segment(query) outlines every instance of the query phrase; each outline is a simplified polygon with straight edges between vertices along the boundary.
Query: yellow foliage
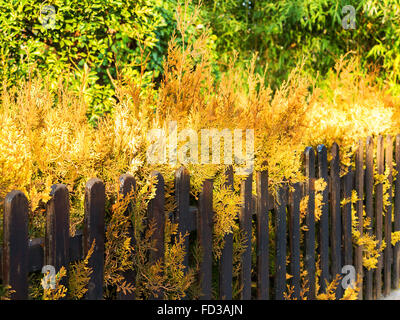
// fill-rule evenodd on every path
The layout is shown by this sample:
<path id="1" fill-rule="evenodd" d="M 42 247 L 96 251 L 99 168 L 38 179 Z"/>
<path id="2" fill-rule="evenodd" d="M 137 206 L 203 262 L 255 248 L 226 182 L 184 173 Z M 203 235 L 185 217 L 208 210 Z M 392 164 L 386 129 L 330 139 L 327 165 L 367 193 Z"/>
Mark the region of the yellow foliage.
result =
<path id="1" fill-rule="evenodd" d="M 66 270 L 63 265 L 55 276 L 55 287 L 53 290 L 50 286 L 51 277 L 50 279 L 46 273 L 44 276 L 41 283 L 43 287 L 43 293 L 42 299 L 45 300 L 59 300 L 65 297 L 67 293 L 67 288 L 62 284 L 61 283 L 61 279 L 65 277 L 66 275 Z M 48 289 L 45 289 L 44 287 L 46 287 L 46 281 L 49 286 L 48 285 Z"/>
<path id="2" fill-rule="evenodd" d="M 69 295 L 71 299 L 81 299 L 86 293 L 88 289 L 88 285 L 91 275 L 93 271 L 92 268 L 88 267 L 88 263 L 90 258 L 93 253 L 95 244 L 95 240 L 94 239 L 90 248 L 87 253 L 86 257 L 84 259 L 71 264 L 69 274 L 68 285 Z"/>

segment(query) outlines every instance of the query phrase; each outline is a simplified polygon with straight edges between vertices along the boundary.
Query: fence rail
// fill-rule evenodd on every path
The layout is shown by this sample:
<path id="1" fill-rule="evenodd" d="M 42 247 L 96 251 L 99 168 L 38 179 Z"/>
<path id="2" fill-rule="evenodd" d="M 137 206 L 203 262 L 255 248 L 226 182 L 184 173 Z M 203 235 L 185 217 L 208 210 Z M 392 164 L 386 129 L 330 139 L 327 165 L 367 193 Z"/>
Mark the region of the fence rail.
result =
<path id="1" fill-rule="evenodd" d="M 391 289 L 399 287 L 400 259 L 400 244 L 391 245 L 391 233 L 400 229 L 400 135 L 396 135 L 394 146 L 393 138 L 380 136 L 377 140 L 376 160 L 374 164 L 374 143 L 371 137 L 361 141 L 355 154 L 355 169 L 349 168 L 344 176 L 340 176 L 340 153 L 338 144 L 333 144 L 328 162 L 328 150 L 321 144 L 316 151 L 309 147 L 304 151 L 304 171 L 307 181 L 290 185 L 282 184 L 275 200 L 268 191 L 268 171 L 254 173 L 256 191 L 253 195 L 253 175 L 249 175 L 241 184 L 242 206 L 238 221 L 244 233 L 247 247 L 241 257 L 240 282 L 240 299 L 283 299 L 288 285 L 293 288 L 292 298 L 300 298 L 302 288 L 301 277 L 301 264 L 307 272 L 307 299 L 315 299 L 317 294 L 326 289 L 326 283 L 331 281 L 342 272 L 343 265 L 354 265 L 357 275 L 357 282 L 362 288 L 358 299 L 377 299 L 390 293 Z M 46 238 L 28 239 L 28 200 L 21 191 L 12 191 L 6 196 L 4 204 L 3 245 L 1 252 L 1 272 L 3 284 L 9 284 L 15 292 L 11 294 L 12 299 L 28 299 L 28 273 L 40 271 L 43 265 L 53 265 L 57 271 L 64 266 L 85 256 L 95 239 L 95 248 L 88 265 L 93 269 L 85 299 L 103 299 L 103 283 L 105 228 L 104 220 L 105 204 L 105 186 L 99 179 L 93 178 L 87 182 L 85 193 L 85 208 L 84 229 L 71 238 L 69 232 L 69 198 L 67 186 L 60 184 L 52 186 L 51 199 L 47 205 Z M 230 300 L 233 295 L 232 281 L 233 275 L 233 234 L 225 235 L 225 243 L 219 263 L 218 276 L 213 278 L 212 240 L 213 230 L 213 180 L 206 180 L 203 184 L 197 207 L 189 206 L 190 175 L 183 166 L 176 172 L 175 181 L 176 210 L 173 220 L 178 223 L 178 231 L 183 234 L 196 230 L 202 254 L 199 277 L 202 299 L 211 299 L 213 294 L 212 279 L 219 279 L 218 298 Z M 355 216 L 362 222 L 366 216 L 371 219 L 371 228 L 363 231 L 363 223 L 358 224 L 358 231 L 375 235 L 380 244 L 384 239 L 386 246 L 379 258 L 377 268 L 370 271 L 363 267 L 363 248 L 352 244 L 352 203 L 341 204 L 342 199 L 351 197 L 353 190 L 357 191 L 358 199 L 355 205 Z M 149 258 L 153 261 L 164 258 L 164 181 L 161 173 L 153 172 L 157 179 L 156 192 L 148 207 L 148 216 L 156 221 L 157 227 L 153 235 L 157 248 Z M 322 193 L 321 217 L 315 220 L 315 180 L 322 177 L 329 185 Z M 120 177 L 121 193 L 127 195 L 135 185 L 135 178 L 125 174 Z M 300 227 L 300 201 L 308 195 L 305 230 Z M 226 187 L 233 188 L 233 171 L 230 167 L 226 172 Z M 382 180 L 375 179 L 374 169 L 379 176 L 388 173 L 387 186 L 384 191 Z M 316 260 L 321 271 L 319 279 L 320 291 L 316 292 Z M 135 274 L 133 270 L 125 274 L 127 281 L 134 283 Z M 273 230 L 275 250 L 270 253 L 270 237 Z M 134 299 L 133 295 L 118 294 L 118 299 Z M 336 293 L 337 298 L 343 297 L 343 289 L 339 286 Z M 256 263 L 252 264 L 252 252 L 255 248 Z M 188 253 L 184 260 L 184 266 L 189 267 Z M 274 269 L 270 265 L 270 256 L 274 257 Z M 189 239 L 185 239 L 185 248 L 189 249 Z M 384 193 L 387 193 L 389 201 L 384 203 Z"/>

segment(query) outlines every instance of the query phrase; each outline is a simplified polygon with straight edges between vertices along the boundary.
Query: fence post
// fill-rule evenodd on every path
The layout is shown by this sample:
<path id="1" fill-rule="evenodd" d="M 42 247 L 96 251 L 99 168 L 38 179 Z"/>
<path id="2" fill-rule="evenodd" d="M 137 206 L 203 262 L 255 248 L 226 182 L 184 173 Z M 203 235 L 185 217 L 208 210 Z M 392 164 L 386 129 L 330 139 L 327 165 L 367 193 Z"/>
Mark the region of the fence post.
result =
<path id="1" fill-rule="evenodd" d="M 323 145 L 318 145 L 317 149 L 318 159 L 318 174 L 319 178 L 321 178 L 327 183 L 327 187 L 323 190 L 322 195 L 322 207 L 321 209 L 322 213 L 320 219 L 320 227 L 319 231 L 320 245 L 321 272 L 320 284 L 322 293 L 326 291 L 326 281 L 330 281 L 329 274 L 329 198 L 328 175 L 327 152 L 327 148 Z"/>
<path id="2" fill-rule="evenodd" d="M 242 205 L 239 222 L 241 230 L 244 232 L 246 249 L 244 251 L 241 258 L 241 262 L 240 283 L 242 288 L 241 295 L 242 300 L 251 300 L 251 252 L 252 222 L 252 210 L 251 206 L 252 202 L 252 174 L 250 174 L 241 182 L 241 191 Z"/>
<path id="3" fill-rule="evenodd" d="M 335 278 L 338 274 L 341 275 L 341 236 L 341 219 L 340 196 L 340 166 L 339 149 L 338 145 L 334 143 L 331 149 L 331 153 L 332 157 L 330 164 L 330 186 L 331 224 L 332 229 L 331 234 L 332 277 Z M 339 285 L 336 291 L 336 297 L 339 299 L 342 295 L 342 287 Z"/>
<path id="4" fill-rule="evenodd" d="M 291 256 L 290 263 L 290 273 L 292 276 L 290 282 L 294 289 L 293 293 L 293 297 L 300 300 L 300 210 L 301 192 L 301 188 L 300 183 L 295 183 L 289 197 L 289 227 L 290 255 Z"/>
<path id="5" fill-rule="evenodd" d="M 54 266 L 56 272 L 59 272 L 60 268 L 63 267 L 68 271 L 69 263 L 69 242 L 70 238 L 69 229 L 69 193 L 67 187 L 62 184 L 57 184 L 52 186 L 51 193 L 50 192 L 51 198 L 47 204 L 46 232 L 45 239 L 45 260 L 47 265 Z M 62 284 L 67 285 L 67 280 L 63 279 Z"/>
<path id="6" fill-rule="evenodd" d="M 222 250 L 220 261 L 220 272 L 219 276 L 220 282 L 220 298 L 224 300 L 232 300 L 232 289 L 233 267 L 233 233 L 230 233 L 224 236 L 224 246 Z M 226 180 L 225 186 L 233 191 L 233 167 L 229 166 L 225 172 Z"/>
<path id="7" fill-rule="evenodd" d="M 256 190 L 257 194 L 256 203 L 257 229 L 257 298 L 261 300 L 265 300 L 269 299 L 269 233 L 268 191 L 268 171 L 264 170 L 256 173 Z"/>
<path id="8" fill-rule="evenodd" d="M 275 300 L 283 300 L 286 287 L 286 221 L 287 189 L 285 184 L 279 187 L 277 194 L 277 198 L 275 202 L 276 236 L 276 261 L 275 263 L 276 267 L 275 286 Z"/>
<path id="9" fill-rule="evenodd" d="M 364 185 L 364 149 L 363 142 L 360 138 L 358 145 L 358 149 L 356 153 L 355 164 L 355 185 L 358 198 L 356 205 L 356 209 L 358 221 L 358 230 L 362 236 L 363 232 L 363 225 L 364 221 L 363 214 Z M 359 301 L 363 299 L 363 255 L 362 256 L 363 247 L 357 245 L 355 255 L 355 269 L 356 267 L 358 285 L 360 289 L 358 297 Z"/>
<path id="10" fill-rule="evenodd" d="M 386 246 L 384 250 L 384 295 L 386 296 L 390 294 L 391 288 L 391 273 L 392 251 L 391 239 L 392 225 L 392 187 L 393 179 L 392 175 L 393 163 L 393 143 L 392 138 L 389 134 L 386 138 L 385 163 L 386 167 L 389 171 L 388 181 L 389 187 L 387 191 L 388 195 L 388 204 L 385 208 L 385 240 Z"/>
<path id="11" fill-rule="evenodd" d="M 197 231 L 198 233 L 198 238 L 201 249 L 202 256 L 200 266 L 200 274 L 201 294 L 200 299 L 204 300 L 208 300 L 212 298 L 212 245 L 213 223 L 213 181 L 210 179 L 206 179 L 203 183 L 202 191 L 199 200 L 199 210 Z"/>
<path id="12" fill-rule="evenodd" d="M 20 191 L 15 190 L 7 194 L 4 201 L 3 232 L 3 285 L 10 285 L 12 290 L 16 291 L 9 296 L 14 300 L 24 300 L 28 299 L 28 201 L 25 195 Z"/>
<path id="13" fill-rule="evenodd" d="M 397 135 L 396 138 L 395 149 L 396 171 L 397 171 L 395 183 L 394 208 L 394 232 L 400 231 L 400 135 Z M 393 286 L 395 289 L 399 289 L 399 284 L 400 278 L 399 280 L 400 266 L 400 243 L 398 242 L 395 246 L 393 250 Z"/>
<path id="14" fill-rule="evenodd" d="M 92 178 L 87 182 L 85 192 L 85 211 L 83 241 L 83 248 L 85 257 L 93 242 L 95 240 L 95 245 L 93 253 L 89 261 L 88 266 L 92 268 L 93 272 L 89 281 L 88 288 L 85 298 L 91 300 L 101 300 L 103 297 L 103 284 L 104 262 L 104 242 L 105 232 L 104 223 L 105 201 L 105 188 L 103 182 L 96 178 Z"/>
<path id="15" fill-rule="evenodd" d="M 365 203 L 366 217 L 370 219 L 371 223 L 370 228 L 367 232 L 371 235 L 373 234 L 373 226 L 374 228 L 373 220 L 374 216 L 373 209 L 373 190 L 374 178 L 373 174 L 374 168 L 373 160 L 374 154 L 374 144 L 373 140 L 370 135 L 366 140 L 366 156 L 365 187 Z M 368 301 L 373 299 L 373 270 L 366 270 L 365 297 Z"/>
<path id="16" fill-rule="evenodd" d="M 308 202 L 306 219 L 305 219 L 308 230 L 305 233 L 305 265 L 307 272 L 307 277 L 309 289 L 307 293 L 308 300 L 314 300 L 316 295 L 315 288 L 315 220 L 315 195 L 314 191 L 315 175 L 315 156 L 313 148 L 307 147 L 305 151 L 305 171 L 307 179 L 305 186 L 305 194 L 309 196 Z"/>
<path id="17" fill-rule="evenodd" d="M 120 186 L 119 193 L 125 197 L 129 195 L 134 191 L 136 187 L 136 183 L 135 179 L 132 175 L 124 174 L 119 177 L 119 182 Z M 135 284 L 135 279 L 136 277 L 135 270 L 129 270 L 124 272 L 123 271 L 123 276 L 127 283 L 134 287 Z M 123 293 L 122 291 L 118 293 L 118 299 L 123 300 L 132 300 L 136 297 L 133 292 L 129 293 Z M 135 243 L 133 226 L 132 224 L 128 229 L 129 236 L 131 239 L 131 246 L 134 246 Z M 125 215 L 129 216 L 129 211 L 131 208 L 131 204 L 129 204 Z"/>
<path id="18" fill-rule="evenodd" d="M 383 183 L 377 183 L 375 189 L 375 193 L 376 205 L 375 209 L 376 233 L 376 238 L 378 241 L 378 245 L 381 246 L 382 244 L 382 238 L 383 216 Z M 382 268 L 383 260 L 381 254 L 378 258 L 377 268 L 375 270 L 375 289 L 376 299 L 380 299 L 382 291 Z M 384 174 L 384 153 L 383 136 L 379 135 L 377 142 L 377 174 L 382 175 Z"/>

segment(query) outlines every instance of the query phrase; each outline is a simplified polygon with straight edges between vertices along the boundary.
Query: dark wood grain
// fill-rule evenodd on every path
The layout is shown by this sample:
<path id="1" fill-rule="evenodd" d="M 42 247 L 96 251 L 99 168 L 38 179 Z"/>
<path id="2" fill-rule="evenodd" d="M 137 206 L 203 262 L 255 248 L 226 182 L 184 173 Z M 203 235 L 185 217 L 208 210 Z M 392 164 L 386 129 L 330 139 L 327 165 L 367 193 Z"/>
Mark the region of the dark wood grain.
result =
<path id="1" fill-rule="evenodd" d="M 289 231 L 290 253 L 290 273 L 292 276 L 290 280 L 290 283 L 294 290 L 293 295 L 294 298 L 299 299 L 300 297 L 301 282 L 300 275 L 300 210 L 301 192 L 301 188 L 300 183 L 296 183 L 291 187 L 293 188 L 290 194 L 289 199 Z"/>
<path id="2" fill-rule="evenodd" d="M 275 283 L 275 300 L 284 300 L 284 293 L 286 289 L 286 227 L 286 217 L 287 195 L 287 189 L 286 184 L 281 185 L 277 192 L 277 198 L 275 202 L 275 218 L 276 234 L 275 238 L 276 244 L 276 259 L 275 264 L 276 268 Z"/>
<path id="3" fill-rule="evenodd" d="M 150 201 L 148 207 L 148 215 L 149 223 L 154 227 L 154 231 L 151 237 L 151 242 L 154 243 L 154 250 L 150 251 L 149 258 L 150 262 L 154 264 L 158 262 L 164 262 L 165 254 L 165 246 L 164 242 L 165 230 L 165 200 L 164 179 L 161 173 L 154 171 L 149 175 L 154 179 L 156 179 L 155 190 L 155 196 Z M 152 293 L 151 299 L 160 299 L 164 298 L 164 293 L 161 289 Z"/>
<path id="4" fill-rule="evenodd" d="M 45 241 L 45 260 L 47 265 L 55 266 L 54 267 L 57 274 L 62 266 L 68 271 L 69 263 L 69 243 L 70 239 L 69 228 L 69 193 L 67 187 L 62 184 L 57 184 L 52 186 L 51 193 L 50 192 L 51 198 L 47 204 L 46 232 Z M 67 278 L 63 278 L 62 282 L 63 286 L 67 284 Z"/>
<path id="5" fill-rule="evenodd" d="M 24 300 L 28 298 L 28 202 L 26 196 L 20 191 L 15 190 L 7 194 L 4 201 L 3 232 L 3 265 L 2 272 L 4 285 L 10 285 L 14 291 L 9 297 L 14 300 Z"/>
<path id="6" fill-rule="evenodd" d="M 375 221 L 376 225 L 375 234 L 378 241 L 378 245 L 381 246 L 382 245 L 383 211 L 383 183 L 376 183 L 375 188 Z M 376 299 L 380 299 L 382 292 L 382 278 L 383 258 L 381 254 L 378 258 L 377 268 L 375 270 L 375 295 Z M 377 141 L 377 174 L 382 175 L 384 174 L 384 145 L 383 136 L 379 135 Z"/>
<path id="7" fill-rule="evenodd" d="M 269 236 L 268 213 L 268 173 L 266 170 L 261 172 L 256 172 L 256 190 L 257 194 L 256 203 L 257 229 L 256 242 L 257 240 L 257 299 L 264 300 L 269 299 Z"/>
<path id="8" fill-rule="evenodd" d="M 183 246 L 186 253 L 184 259 L 183 264 L 186 270 L 189 266 L 188 260 L 189 244 L 190 221 L 189 212 L 190 183 L 190 176 L 188 170 L 182 166 L 176 171 L 175 176 L 175 188 L 176 206 L 175 221 L 178 225 L 178 233 L 182 238 L 185 237 Z"/>
<path id="9" fill-rule="evenodd" d="M 103 182 L 96 178 L 92 178 L 86 183 L 85 198 L 85 211 L 84 226 L 83 245 L 84 255 L 86 256 L 88 251 L 95 240 L 95 244 L 93 253 L 89 260 L 88 266 L 93 270 L 89 281 L 88 288 L 85 298 L 91 300 L 101 300 L 103 296 L 104 257 L 105 227 L 104 221 L 105 205 L 105 188 Z"/>
<path id="10" fill-rule="evenodd" d="M 395 148 L 396 174 L 395 186 L 394 193 L 394 222 L 393 226 L 394 228 L 393 232 L 400 231 L 400 135 L 396 136 Z M 393 250 L 393 288 L 398 289 L 400 280 L 400 243 L 397 242 Z"/>
<path id="11" fill-rule="evenodd" d="M 355 189 L 357 193 L 358 199 L 356 206 L 356 213 L 358 220 L 358 231 L 363 235 L 363 227 L 364 219 L 363 215 L 364 183 L 364 148 L 363 141 L 360 139 L 358 143 L 358 148 L 355 155 Z M 363 252 L 363 246 L 356 246 L 355 253 L 355 266 L 357 275 L 357 279 L 358 287 L 362 289 L 359 292 L 358 299 L 361 300 L 363 299 Z"/>
<path id="12" fill-rule="evenodd" d="M 330 164 L 330 191 L 331 225 L 331 269 L 332 279 L 334 279 L 337 275 L 341 275 L 342 262 L 341 257 L 341 250 L 342 228 L 340 200 L 340 164 L 339 149 L 338 145 L 334 143 L 331 149 L 331 154 L 332 158 Z M 336 292 L 336 297 L 341 299 L 343 291 L 341 286 L 338 286 Z"/>
<path id="13" fill-rule="evenodd" d="M 368 136 L 366 140 L 366 156 L 365 183 L 365 206 L 366 216 L 370 221 L 371 224 L 369 229 L 367 231 L 369 235 L 373 235 L 374 225 L 373 197 L 374 175 L 373 176 L 374 169 L 374 165 L 373 161 L 374 155 L 374 143 L 372 137 Z M 365 299 L 372 300 L 374 296 L 373 291 L 373 270 L 365 270 Z"/>
<path id="14" fill-rule="evenodd" d="M 220 291 L 220 299 L 225 300 L 232 300 L 232 289 L 233 267 L 233 233 L 230 233 L 224 236 L 224 246 L 222 250 L 220 261 L 219 287 Z M 226 180 L 225 184 L 228 189 L 233 190 L 233 169 L 230 165 L 225 172 Z"/>
<path id="15" fill-rule="evenodd" d="M 199 198 L 199 211 L 197 231 L 198 233 L 198 238 L 202 255 L 200 266 L 200 285 L 201 289 L 200 298 L 202 300 L 208 300 L 212 298 L 212 246 L 213 224 L 213 182 L 210 178 L 203 182 L 202 191 Z"/>
<path id="16" fill-rule="evenodd" d="M 305 194 L 309 197 L 308 201 L 307 210 L 307 214 L 305 220 L 307 228 L 308 229 L 305 233 L 305 268 L 307 272 L 307 279 L 308 287 L 307 296 L 309 300 L 314 300 L 316 295 L 315 278 L 315 273 L 316 269 L 315 264 L 315 194 L 314 190 L 315 176 L 315 154 L 313 148 L 307 147 L 305 151 L 305 174 L 307 179 L 305 186 Z"/>
<path id="17" fill-rule="evenodd" d="M 352 206 L 351 199 L 354 179 L 353 181 L 353 173 L 350 166 L 347 173 L 342 179 L 343 187 L 343 198 L 348 200 L 342 207 L 342 219 L 343 241 L 343 259 L 344 257 L 343 264 L 346 265 L 353 265 L 352 234 L 352 215 L 351 217 Z"/>
<path id="18" fill-rule="evenodd" d="M 252 222 L 252 174 L 249 174 L 242 182 L 241 186 L 241 190 L 242 206 L 240 216 L 240 227 L 244 234 L 245 238 L 245 243 L 246 248 L 243 253 L 241 259 L 241 263 L 240 282 L 242 290 L 241 293 L 241 300 L 251 300 L 251 252 Z"/>
<path id="19" fill-rule="evenodd" d="M 393 178 L 392 174 L 393 170 L 393 142 L 392 138 L 389 134 L 386 138 L 385 157 L 385 169 L 388 173 L 388 187 L 387 191 L 388 199 L 388 204 L 384 207 L 385 213 L 384 222 L 385 233 L 385 240 L 386 246 L 384 250 L 384 289 L 383 291 L 385 296 L 389 295 L 391 290 L 392 281 L 391 277 L 392 259 L 392 247 L 391 243 L 392 223 L 392 188 Z"/>
<path id="20" fill-rule="evenodd" d="M 320 281 L 321 291 L 324 292 L 326 291 L 326 285 L 327 281 L 330 282 L 329 271 L 329 199 L 328 176 L 327 149 L 324 145 L 320 145 L 317 147 L 318 161 L 318 177 L 323 179 L 327 184 L 327 186 L 322 192 L 322 201 L 321 214 L 319 228 L 319 248 L 320 252 L 321 274 Z"/>
<path id="21" fill-rule="evenodd" d="M 119 177 L 119 183 L 120 187 L 118 192 L 124 197 L 132 196 L 133 192 L 135 192 L 136 184 L 135 178 L 131 175 L 128 174 L 124 174 Z M 126 283 L 134 288 L 136 275 L 135 270 L 128 270 L 122 273 L 122 274 Z M 119 300 L 133 300 L 135 297 L 134 292 L 126 292 L 120 291 L 117 295 Z M 132 248 L 135 244 L 134 233 L 132 223 L 128 229 L 128 233 L 131 240 L 131 244 Z M 132 203 L 130 203 L 125 213 L 126 217 L 130 215 L 130 211 L 132 208 Z"/>

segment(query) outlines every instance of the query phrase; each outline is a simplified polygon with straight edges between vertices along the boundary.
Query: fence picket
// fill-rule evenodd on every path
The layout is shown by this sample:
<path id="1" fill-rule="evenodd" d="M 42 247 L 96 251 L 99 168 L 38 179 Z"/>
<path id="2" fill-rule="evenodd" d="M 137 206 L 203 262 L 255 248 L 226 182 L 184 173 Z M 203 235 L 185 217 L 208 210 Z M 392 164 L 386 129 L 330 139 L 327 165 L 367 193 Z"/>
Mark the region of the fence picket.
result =
<path id="1" fill-rule="evenodd" d="M 88 286 L 88 290 L 85 297 L 90 300 L 99 300 L 103 298 L 103 284 L 104 262 L 104 243 L 105 239 L 104 226 L 105 200 L 105 188 L 103 182 L 96 178 L 92 178 L 87 182 L 85 192 L 85 210 L 83 244 L 84 255 L 86 255 L 92 244 L 95 240 L 95 245 L 93 253 L 89 261 L 88 265 L 93 271 L 90 278 Z"/>
<path id="2" fill-rule="evenodd" d="M 352 220 L 351 213 L 352 207 L 351 198 L 353 186 L 353 173 L 350 166 L 346 175 L 344 176 L 342 181 L 343 185 L 343 198 L 348 200 L 342 207 L 342 218 L 343 240 L 343 251 L 344 253 L 343 258 L 344 258 L 343 265 L 353 265 L 352 234 Z"/>
<path id="3" fill-rule="evenodd" d="M 397 171 L 395 183 L 394 194 L 394 232 L 400 231 L 400 134 L 396 136 L 395 149 L 396 171 Z M 399 277 L 400 269 L 400 243 L 397 242 L 393 250 L 393 288 L 397 289 L 399 288 L 400 276 Z"/>
<path id="4" fill-rule="evenodd" d="M 63 267 L 68 271 L 69 261 L 69 242 L 70 238 L 69 231 L 69 193 L 67 187 L 62 184 L 57 184 L 52 186 L 51 194 L 51 198 L 47 204 L 46 232 L 45 239 L 45 264 L 54 266 L 55 272 L 59 272 L 60 268 Z M 62 281 L 63 286 L 67 284 L 66 277 Z"/>
<path id="5" fill-rule="evenodd" d="M 15 190 L 7 194 L 4 201 L 3 232 L 3 266 L 2 270 L 3 280 L 3 285 L 10 285 L 13 291 L 10 297 L 14 300 L 24 300 L 28 298 L 28 207 L 28 201 L 25 195 L 20 191 Z"/>
<path id="6" fill-rule="evenodd" d="M 301 188 L 300 183 L 295 183 L 289 197 L 289 231 L 290 253 L 291 258 L 290 261 L 290 273 L 292 276 L 290 280 L 291 286 L 293 286 L 293 297 L 299 300 L 300 296 L 300 210 L 301 192 Z"/>
<path id="7" fill-rule="evenodd" d="M 385 161 L 386 170 L 388 170 L 388 187 L 387 191 L 388 197 L 388 203 L 385 207 L 385 240 L 386 246 L 384 250 L 384 295 L 386 296 L 390 294 L 391 286 L 391 273 L 392 251 L 391 239 L 392 225 L 392 187 L 393 179 L 392 175 L 393 167 L 393 143 L 392 138 L 389 134 L 386 138 Z"/>
<path id="8" fill-rule="evenodd" d="M 341 240 L 342 236 L 341 225 L 340 192 L 340 166 L 339 147 L 335 142 L 331 148 L 331 152 L 332 158 L 330 164 L 330 189 L 331 193 L 330 195 L 331 217 L 331 226 L 332 230 L 331 235 L 331 252 L 332 262 L 331 266 L 332 270 L 332 276 L 333 280 L 339 274 L 341 274 Z M 342 294 L 342 290 L 341 286 L 338 286 L 336 292 L 336 297 L 341 298 Z"/>
<path id="9" fill-rule="evenodd" d="M 317 147 L 318 161 L 318 177 L 323 179 L 327 183 L 327 187 L 322 191 L 322 202 L 319 233 L 320 243 L 321 278 L 320 279 L 321 291 L 324 292 L 326 291 L 326 281 L 329 281 L 329 215 L 329 204 L 328 171 L 327 154 L 327 150 L 324 145 L 320 145 Z"/>
<path id="10" fill-rule="evenodd" d="M 241 293 L 241 300 L 251 300 L 251 248 L 252 226 L 252 210 L 251 206 L 252 202 L 252 174 L 250 174 L 242 181 L 241 188 L 241 195 L 243 203 L 242 206 L 239 220 L 241 229 L 244 233 L 245 239 L 245 244 L 246 248 L 243 253 L 241 259 L 241 263 L 240 282 L 242 290 Z"/>
<path id="11" fill-rule="evenodd" d="M 373 234 L 374 223 L 373 218 L 374 218 L 373 207 L 373 193 L 374 175 L 373 177 L 374 165 L 373 161 L 374 153 L 374 143 L 372 137 L 368 136 L 366 140 L 366 155 L 365 186 L 365 203 L 366 217 L 370 219 L 371 223 L 370 228 L 367 232 L 371 235 Z M 365 283 L 365 297 L 368 301 L 373 299 L 373 270 L 366 270 Z"/>
<path id="12" fill-rule="evenodd" d="M 202 191 L 199 198 L 199 206 L 198 225 L 197 229 L 199 242 L 201 249 L 202 257 L 200 265 L 200 274 L 201 294 L 200 299 L 205 300 L 211 299 L 212 295 L 212 245 L 213 223 L 213 181 L 210 179 L 206 179 L 203 183 Z"/>
<path id="13" fill-rule="evenodd" d="M 275 287 L 275 300 L 283 300 L 286 287 L 286 221 L 287 189 L 285 184 L 279 187 L 277 194 L 277 198 L 275 202 L 275 214 L 276 236 L 275 238 L 276 242 L 276 259 L 275 266 L 276 264 Z"/>
<path id="14" fill-rule="evenodd" d="M 269 235 L 268 212 L 268 173 L 266 170 L 261 172 L 256 172 L 256 190 L 257 194 L 256 203 L 257 229 L 257 298 L 261 300 L 265 300 L 269 299 Z"/>
<path id="15" fill-rule="evenodd" d="M 233 267 L 233 234 L 231 233 L 224 236 L 224 246 L 222 250 L 220 261 L 220 272 L 219 277 L 220 299 L 225 300 L 232 300 L 232 289 Z M 233 191 L 233 167 L 229 166 L 225 172 L 226 178 L 225 186 Z"/>
<path id="16" fill-rule="evenodd" d="M 358 220 L 358 230 L 362 236 L 363 232 L 363 225 L 364 221 L 363 212 L 364 186 L 364 149 L 363 142 L 360 138 L 358 145 L 358 149 L 356 153 L 355 164 L 355 186 L 358 198 L 356 205 L 356 213 Z M 363 247 L 361 246 L 357 246 L 355 252 L 355 265 L 357 276 L 358 286 L 360 289 L 358 299 L 361 300 L 363 299 L 363 257 L 362 253 Z"/>
<path id="17" fill-rule="evenodd" d="M 178 233 L 182 238 L 186 235 L 183 246 L 186 253 L 184 259 L 183 264 L 186 270 L 189 266 L 188 260 L 189 242 L 189 227 L 190 223 L 189 218 L 189 207 L 190 185 L 190 177 L 187 169 L 182 166 L 176 171 L 175 178 L 175 192 L 177 208 L 176 207 L 175 221 L 178 225 Z"/>
<path id="18" fill-rule="evenodd" d="M 305 232 L 305 267 L 307 271 L 307 281 L 309 290 L 307 292 L 307 296 L 309 300 L 314 300 L 316 295 L 315 288 L 315 196 L 314 192 L 315 174 L 315 156 L 314 151 L 311 147 L 307 147 L 305 151 L 305 172 L 307 179 L 305 186 L 305 193 L 308 197 L 307 213 L 305 221 L 308 231 Z"/>
<path id="19" fill-rule="evenodd" d="M 124 174 L 120 176 L 119 181 L 120 186 L 119 193 L 125 197 L 129 195 L 135 191 L 136 186 L 136 182 L 134 177 L 128 174 Z M 135 270 L 130 270 L 123 272 L 123 276 L 128 284 L 132 287 L 134 286 L 136 277 Z M 136 297 L 133 292 L 128 292 L 124 293 L 122 291 L 118 293 L 118 298 L 121 300 L 132 300 Z M 131 239 L 131 246 L 134 246 L 135 242 L 133 226 L 131 225 L 128 230 L 128 233 Z M 130 203 L 127 209 L 126 215 L 129 215 L 129 211 L 131 207 Z"/>
<path id="20" fill-rule="evenodd" d="M 165 202 L 164 185 L 164 179 L 161 173 L 156 171 L 152 171 L 150 175 L 151 177 L 156 179 L 155 190 L 155 194 L 154 198 L 150 200 L 148 207 L 148 218 L 149 224 L 153 224 L 154 229 L 151 238 L 151 242 L 154 243 L 154 250 L 151 251 L 149 255 L 149 260 L 154 264 L 157 262 L 163 262 L 165 253 L 164 241 L 165 229 L 165 217 L 164 206 Z M 163 299 L 163 293 L 162 289 L 157 291 L 152 294 L 152 299 Z"/>
<path id="21" fill-rule="evenodd" d="M 381 246 L 382 244 L 382 238 L 383 216 L 383 183 L 377 183 L 375 187 L 375 191 L 376 207 L 375 205 L 376 238 L 378 241 L 378 245 Z M 383 262 L 382 255 L 379 255 L 378 260 L 377 267 L 375 270 L 375 293 L 376 299 L 380 299 L 382 292 L 382 266 Z M 377 175 L 384 175 L 384 151 L 383 136 L 379 135 L 377 142 Z"/>

